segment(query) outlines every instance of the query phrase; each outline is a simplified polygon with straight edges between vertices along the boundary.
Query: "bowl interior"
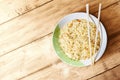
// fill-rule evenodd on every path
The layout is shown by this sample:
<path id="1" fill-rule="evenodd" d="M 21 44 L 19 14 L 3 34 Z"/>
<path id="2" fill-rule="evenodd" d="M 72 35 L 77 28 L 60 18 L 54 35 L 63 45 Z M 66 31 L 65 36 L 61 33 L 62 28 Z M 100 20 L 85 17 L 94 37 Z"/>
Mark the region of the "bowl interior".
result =
<path id="1" fill-rule="evenodd" d="M 89 59 L 85 60 L 81 60 L 77 61 L 73 60 L 66 56 L 64 52 L 61 48 L 59 42 L 58 43 L 60 33 L 60 29 L 65 25 L 72 20 L 77 19 L 87 19 L 87 14 L 82 12 L 80 13 L 81 12 L 77 13 L 73 13 L 66 16 L 60 20 L 55 29 L 53 35 L 53 45 L 56 52 L 56 53 L 62 61 L 74 66 L 86 66 L 91 64 L 91 60 Z M 105 50 L 107 42 L 107 37 L 105 29 L 102 23 L 100 23 L 101 31 L 99 28 L 101 39 L 101 43 L 100 48 L 96 56 L 95 62 L 96 61 L 100 59 L 100 58 L 103 54 Z M 97 18 L 95 16 L 91 15 L 90 16 L 90 21 L 96 24 L 97 24 Z"/>

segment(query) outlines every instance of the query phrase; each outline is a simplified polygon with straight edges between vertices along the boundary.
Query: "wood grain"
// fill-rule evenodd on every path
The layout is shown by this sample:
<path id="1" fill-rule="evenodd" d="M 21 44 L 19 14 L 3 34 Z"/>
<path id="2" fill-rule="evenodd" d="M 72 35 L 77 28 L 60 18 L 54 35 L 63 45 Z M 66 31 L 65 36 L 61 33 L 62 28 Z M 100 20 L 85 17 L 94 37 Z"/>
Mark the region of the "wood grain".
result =
<path id="1" fill-rule="evenodd" d="M 87 0 L 86 2 L 82 0 L 75 0 L 77 1 L 69 0 L 70 1 L 64 0 L 56 0 L 46 4 L 46 5 L 36 9 L 19 17 L 4 24 L 0 25 L 0 56 L 4 55 L 12 51 L 32 42 L 33 41 L 52 32 L 55 27 L 55 25 L 59 19 L 66 15 L 67 14 L 74 12 L 83 11 L 85 10 L 85 5 L 86 3 L 90 3 L 91 5 L 91 13 L 95 13 L 97 11 L 98 3 L 102 2 L 101 3 L 103 4 L 103 8 L 110 6 L 110 5 L 115 3 L 119 1 L 120 0 L 113 0 L 107 1 L 99 0 L 95 1 Z"/>
<path id="2" fill-rule="evenodd" d="M 95 78 L 88 79 L 91 80 L 119 80 L 120 78 L 120 65 L 110 70 L 103 73 L 99 75 L 94 77 Z"/>
<path id="3" fill-rule="evenodd" d="M 120 2 L 115 3 L 114 6 L 111 6 L 110 8 L 108 8 L 108 10 L 105 10 L 101 13 L 101 21 L 103 22 L 104 25 L 105 25 L 105 28 L 106 28 L 107 32 L 108 35 L 111 35 L 110 38 L 114 37 L 115 36 L 118 34 L 119 35 L 120 34 L 120 29 L 119 29 L 120 24 L 117 23 L 120 21 Z M 113 25 L 112 23 L 114 23 Z M 115 33 L 114 35 L 113 33 Z M 112 36 L 111 34 L 113 34 Z M 115 20 L 113 21 L 113 20 Z M 105 22 L 105 23 L 104 22 Z M 116 25 L 115 24 L 116 24 Z"/>
<path id="4" fill-rule="evenodd" d="M 77 67 L 73 67 L 66 64 L 62 62 L 56 63 L 54 64 L 50 67 L 46 68 L 42 70 L 38 70 L 34 72 L 31 74 L 25 76 L 25 77 L 18 79 L 21 80 L 34 80 L 32 79 L 39 80 L 69 80 L 67 79 L 72 80 L 82 80 L 91 79 L 91 77 L 101 74 L 108 70 L 112 69 L 113 67 L 118 66 L 120 65 L 120 57 L 119 59 L 120 53 L 120 36 L 116 36 L 116 37 L 109 41 L 108 44 L 109 45 L 105 53 L 105 55 L 103 55 L 103 56 L 95 65 L 86 67 L 80 67 L 82 68 Z M 119 74 L 117 73 L 117 77 L 120 77 L 118 76 Z M 108 76 L 112 78 L 114 76 Z M 115 41 L 115 40 L 117 40 L 116 44 Z"/>
<path id="5" fill-rule="evenodd" d="M 66 80 L 66 78 L 62 76 L 64 76 L 64 74 L 60 75 L 62 70 L 63 72 L 65 68 L 69 69 L 70 72 L 67 72 L 71 74 L 69 74 L 67 75 L 67 79 L 72 80 L 76 80 L 74 79 L 79 80 L 77 79 L 81 80 L 88 79 L 92 77 L 93 76 L 100 74 L 104 73 L 103 72 L 113 68 L 114 67 L 118 65 L 120 65 L 120 58 L 119 60 L 120 52 L 120 36 L 118 32 L 116 31 L 119 31 L 120 33 L 120 29 L 119 28 L 117 29 L 119 30 L 115 31 L 116 29 L 113 28 L 118 27 L 119 27 L 119 25 L 116 21 L 119 22 L 120 18 L 114 19 L 112 18 L 115 17 L 119 17 L 119 12 L 117 12 L 117 15 L 113 15 L 114 13 L 114 12 L 118 11 L 119 7 L 120 6 L 119 3 L 118 3 L 102 11 L 102 21 L 103 21 L 108 33 L 108 46 L 104 56 L 103 57 L 100 61 L 95 64 L 97 65 L 81 68 L 77 68 L 69 66 L 61 62 L 59 64 L 55 64 L 55 66 L 53 69 L 54 64 L 53 66 L 48 68 L 44 70 L 42 70 L 36 73 L 36 72 L 33 74 L 22 79 L 23 80 L 30 80 L 34 79 L 39 80 L 47 80 L 51 79 L 55 80 L 53 79 L 62 80 Z M 110 10 L 113 9 L 117 11 L 111 12 L 111 14 L 109 16 L 105 15 L 105 11 L 106 12 L 112 11 Z M 111 22 L 111 26 L 107 26 L 110 22 Z M 113 33 L 111 30 L 115 30 L 114 31 Z M 71 73 L 72 71 L 74 73 Z M 108 19 L 103 19 L 106 18 Z M 115 37 L 110 37 L 113 36 Z M 64 66 L 66 67 L 61 67 Z M 112 75 L 111 78 L 113 77 Z M 110 21 L 112 20 L 112 22 Z M 54 74 L 55 73 L 57 74 Z M 55 75 L 52 75 L 53 74 Z"/>
<path id="6" fill-rule="evenodd" d="M 56 62 L 57 62 L 58 59 L 56 55 L 53 54 L 55 54 L 53 48 L 51 47 L 52 45 L 51 39 L 51 35 L 49 36 L 47 36 L 30 44 L 23 47 L 14 51 L 7 55 L 4 55 L 6 56 L 0 58 L 0 80 L 17 80 L 17 79 L 22 77 L 35 71 L 39 69 L 41 70 L 45 68 L 50 66 Z"/>
<path id="7" fill-rule="evenodd" d="M 0 24 L 1 24 L 7 21 L 17 17 L 34 9 L 46 3 L 46 2 L 50 2 L 50 0 L 5 0 L 7 1 L 3 0 L 0 0 Z"/>
<path id="8" fill-rule="evenodd" d="M 105 54 L 101 60 L 97 62 L 94 66 L 79 68 L 72 67 L 68 65 L 61 62 L 57 63 L 56 63 L 58 59 L 55 54 L 53 49 L 52 46 L 51 40 L 52 36 L 50 33 L 50 35 L 36 41 L 30 44 L 16 50 L 0 58 L 1 63 L 0 72 L 0 78 L 4 80 L 7 79 L 11 80 L 16 79 L 31 80 L 35 79 L 36 80 L 47 80 L 51 79 L 64 80 L 64 78 L 68 78 L 72 80 L 79 79 L 86 79 L 101 73 L 114 67 L 115 66 L 120 64 L 120 59 L 118 58 L 116 58 L 120 56 L 120 36 L 118 35 L 113 35 L 117 33 L 115 32 L 117 31 L 111 32 L 112 28 L 117 27 L 118 23 L 114 22 L 117 21 L 119 21 L 119 18 L 115 19 L 113 19 L 109 16 L 105 19 L 102 17 L 107 16 L 107 14 L 103 16 L 103 13 L 102 16 L 101 16 L 104 23 L 104 25 L 108 25 L 109 18 L 110 20 L 111 18 L 112 20 L 111 26 L 112 25 L 109 29 L 108 27 L 110 26 L 106 26 L 108 33 L 109 33 L 108 38 L 112 35 L 116 36 L 114 37 L 109 39 L 108 44 L 107 50 L 106 50 Z M 104 10 L 102 10 L 102 13 L 108 12 L 112 9 L 114 9 L 118 11 L 119 7 L 119 4 L 114 4 L 113 6 L 109 7 Z M 61 71 L 65 72 L 64 71 L 64 69 L 65 69 L 67 68 L 70 74 L 66 77 L 67 72 L 63 73 L 66 75 L 60 75 Z M 110 15 L 114 17 L 115 16 L 119 14 L 113 15 L 115 13 L 113 12 L 112 11 Z M 46 68 L 48 67 L 46 66 L 52 66 L 50 67 Z M 87 75 L 84 75 L 85 74 Z"/>
<path id="9" fill-rule="evenodd" d="M 86 79 L 90 78 L 94 76 L 110 69 L 120 64 L 120 58 L 116 58 L 120 56 L 120 46 L 119 48 L 120 42 L 120 37 L 119 33 L 120 29 L 118 28 L 119 24 L 117 22 L 120 20 L 119 15 L 119 3 L 117 3 L 113 5 L 102 10 L 102 21 L 107 29 L 108 35 L 109 40 L 107 49 L 104 56 L 103 57 L 100 61 L 95 64 L 97 65 L 81 68 L 76 68 L 68 65 L 61 62 L 58 63 L 58 59 L 55 54 L 54 49 L 53 51 L 51 40 L 52 36 L 50 33 L 48 36 L 44 37 L 47 34 L 52 32 L 51 26 L 48 25 L 55 24 L 56 19 L 52 21 L 53 16 L 52 15 L 47 17 L 47 19 L 45 18 L 44 13 L 40 16 L 38 14 L 35 19 L 34 15 L 37 14 L 39 9 L 42 11 L 42 10 L 46 8 L 46 9 L 45 13 L 48 14 L 46 11 L 50 7 L 51 14 L 53 13 L 55 8 L 51 7 L 49 6 L 53 3 L 50 3 L 40 8 L 30 12 L 18 18 L 7 23 L 0 27 L 0 36 L 2 36 L 0 40 L 2 44 L 4 42 L 4 45 L 1 45 L 2 47 L 5 46 L 4 48 L 8 48 L 3 52 L 9 51 L 15 49 L 14 51 L 10 52 L 10 53 L 0 57 L 0 79 L 3 80 L 15 80 L 19 79 L 28 80 L 51 80 L 49 79 L 65 80 L 69 78 L 69 80 Z M 60 17 L 64 16 L 64 15 L 69 13 L 73 11 L 69 11 L 67 13 L 58 10 L 58 13 L 55 14 L 57 16 L 53 18 L 59 19 L 59 15 L 61 15 Z M 40 24 L 44 26 L 45 27 L 39 27 L 39 21 L 37 21 L 41 19 L 38 18 L 43 18 L 42 19 L 42 21 L 48 21 L 48 22 L 45 26 L 41 22 Z M 63 1 L 63 3 L 58 3 L 58 7 L 61 4 L 68 4 L 68 3 Z M 109 16 L 104 12 L 110 12 L 111 11 Z M 83 9 L 84 11 L 84 5 L 83 8 L 77 9 L 78 11 Z M 35 41 L 27 45 L 26 44 L 31 41 Z M 114 15 L 113 16 L 114 13 L 115 11 L 118 14 Z M 64 69 L 68 69 L 69 70 L 65 70 L 67 72 L 64 72 Z M 22 45 L 24 47 L 21 47 L 21 48 L 18 47 Z M 94 8 L 92 14 L 93 12 L 96 16 L 96 13 L 94 13 Z M 33 23 L 32 20 L 36 20 Z M 31 27 L 34 26 L 37 25 L 37 27 Z M 99 3 L 97 2 L 97 0 L 95 4 Z M 75 2 L 70 4 L 75 4 Z M 23 20 L 25 21 L 20 21 L 18 20 Z M 110 21 L 112 23 L 109 25 Z M 119 18 L 114 18 L 114 17 L 118 17 Z M 119 29 L 115 29 L 115 27 L 117 28 Z M 19 48 L 20 49 L 17 49 L 15 48 Z M 70 74 L 66 73 L 69 72 Z M 67 10 L 67 9 L 68 8 L 64 9 Z M 114 8 L 114 12 L 112 10 L 113 10 Z M 33 15 L 30 14 L 35 14 Z M 17 25 L 14 24 L 16 23 Z M 113 32 L 111 31 L 114 30 Z M 40 33 L 38 32 L 41 31 Z M 3 37 L 6 36 L 8 37 Z M 3 41 L 4 40 L 5 40 L 7 41 Z"/>

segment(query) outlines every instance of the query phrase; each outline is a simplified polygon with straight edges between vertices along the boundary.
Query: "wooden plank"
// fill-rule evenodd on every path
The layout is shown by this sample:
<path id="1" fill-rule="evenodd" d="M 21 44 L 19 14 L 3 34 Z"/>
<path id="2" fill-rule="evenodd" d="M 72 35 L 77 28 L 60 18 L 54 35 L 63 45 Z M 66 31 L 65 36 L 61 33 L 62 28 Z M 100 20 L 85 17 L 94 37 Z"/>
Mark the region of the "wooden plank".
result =
<path id="1" fill-rule="evenodd" d="M 0 78 L 4 80 L 13 80 L 24 77 L 25 76 L 32 74 L 35 72 L 40 70 L 46 68 L 45 66 L 48 66 L 55 63 L 58 59 L 53 53 L 54 53 L 54 50 L 50 49 L 51 47 L 52 49 L 51 41 L 52 43 L 51 39 L 51 35 L 49 36 L 47 36 L 41 40 L 40 38 L 38 41 L 37 41 L 25 46 L 10 53 L 6 55 L 1 57 L 0 60 Z M 110 43 L 109 41 L 109 46 L 113 46 L 111 47 L 110 47 L 108 51 L 110 50 L 112 49 L 112 52 L 113 52 L 117 51 L 119 47 L 117 49 L 115 46 L 120 44 L 118 43 L 120 39 L 119 37 L 114 37 Z M 112 57 L 116 62 L 111 64 L 110 65 L 109 69 L 110 68 L 118 64 L 120 60 L 117 60 L 115 57 L 118 56 L 119 56 L 119 54 L 115 54 L 114 57 L 111 51 L 109 52 L 107 52 L 109 59 L 106 60 L 109 61 L 105 63 L 108 64 L 109 64 L 111 59 L 111 55 Z M 48 73 L 48 76 L 52 76 L 49 74 L 49 71 L 51 74 L 51 70 L 53 70 L 53 72 L 56 72 L 56 70 L 54 66 L 60 66 L 58 65 L 53 65 L 52 67 L 54 68 L 50 69 L 48 67 L 48 71 L 44 70 L 46 71 L 43 71 L 44 74 L 39 77 L 37 78 L 42 78 L 40 77 L 43 76 L 43 80 L 45 77 L 43 75 L 47 75 L 46 74 L 47 71 Z M 99 73 L 99 71 L 102 72 L 103 70 L 101 71 L 101 69 L 103 69 L 104 65 L 103 67 L 102 61 L 98 63 L 97 62 L 95 69 L 99 68 L 99 66 L 101 67 L 98 71 Z M 31 79 L 36 77 L 34 76 L 39 76 L 39 74 L 35 73 L 37 74 L 31 75 L 34 77 L 29 76 L 25 78 Z M 113 23 L 110 23 L 115 26 L 119 24 L 114 23 L 114 19 L 113 18 Z M 110 11 L 108 10 L 112 8 L 110 8 L 103 10 L 106 11 Z M 119 6 L 113 6 L 116 7 L 116 11 L 117 10 Z M 59 64 L 62 66 L 64 66 L 64 64 L 62 63 Z M 79 68 L 75 68 L 76 71 L 80 69 Z M 113 44 L 115 40 L 116 42 L 117 40 L 116 44 Z M 87 67 L 87 69 L 87 70 L 92 69 Z M 108 31 L 109 33 L 109 29 L 113 28 L 111 27 L 112 28 L 108 28 Z M 86 68 L 84 68 L 83 71 L 86 70 Z M 107 21 L 104 21 L 104 25 L 105 23 Z M 114 33 L 110 35 L 108 36 L 110 36 L 114 34 Z M 39 72 L 37 73 L 41 73 L 43 72 Z M 113 15 L 113 14 L 114 13 L 110 14 Z M 100 64 L 101 65 L 97 65 L 98 64 Z M 119 22 L 119 17 L 118 20 Z M 104 57 L 103 60 L 104 62 Z M 58 76 L 57 73 L 56 75 Z M 75 75 L 74 77 L 76 77 Z M 110 53 L 112 54 L 109 54 Z M 52 54 L 54 55 L 51 55 Z M 52 56 L 49 56 L 50 55 Z M 40 63 L 42 64 L 39 64 Z M 72 70 L 72 67 L 71 68 Z M 92 75 L 93 77 L 93 74 Z M 54 78 L 54 75 L 53 76 Z"/>
<path id="2" fill-rule="evenodd" d="M 62 62 L 54 64 L 50 67 L 47 68 L 43 70 L 38 70 L 34 72 L 33 73 L 28 75 L 24 77 L 19 79 L 20 80 L 34 80 L 32 79 L 39 80 L 69 80 L 67 79 L 72 80 L 85 80 L 90 78 L 96 75 L 101 74 L 106 71 L 118 65 L 120 65 L 120 57 L 119 59 L 120 53 L 120 46 L 117 45 L 120 45 L 120 36 L 118 36 L 113 39 L 109 41 L 108 45 L 109 45 L 106 51 L 104 56 L 94 65 L 93 66 L 81 67 L 82 68 L 77 67 L 73 67 L 66 64 Z M 114 41 L 117 40 L 117 41 L 115 44 Z"/>
<path id="3" fill-rule="evenodd" d="M 105 10 L 101 13 L 101 20 L 105 26 L 105 28 L 106 28 L 108 35 L 110 35 L 117 32 L 119 32 L 120 30 L 118 29 L 120 25 L 120 24 L 117 23 L 120 21 L 120 15 L 119 14 L 120 14 L 120 8 L 119 8 L 120 7 L 120 2 L 116 3 L 116 4 L 114 4 L 114 6 L 111 6 L 111 8 L 109 8 L 109 10 Z M 110 36 L 110 38 L 114 36 Z M 114 22 L 113 22 L 113 19 L 114 19 Z M 114 23 L 113 25 L 112 23 Z M 117 24 L 116 26 L 115 24 Z M 117 18 L 119 18 L 117 19 Z M 109 13 L 108 13 L 109 12 Z M 108 14 L 108 15 L 107 14 Z M 113 16 L 114 15 L 114 16 Z M 105 23 L 104 22 L 105 22 Z"/>
<path id="4" fill-rule="evenodd" d="M 119 0 L 104 1 L 102 0 L 93 1 L 89 0 L 85 2 L 86 1 L 80 0 L 75 0 L 77 1 L 69 0 L 70 1 L 64 0 L 55 0 L 50 3 L 46 4 L 46 5 L 36 9 L 15 19 L 8 22 L 4 24 L 0 25 L 0 56 L 4 55 L 11 51 L 23 46 L 30 43 L 35 40 L 41 37 L 46 35 L 47 34 L 52 32 L 55 27 L 54 25 L 56 24 L 58 20 L 67 14 L 74 12 L 83 11 L 85 10 L 85 5 L 86 3 L 90 3 L 91 5 L 91 12 L 93 13 L 97 11 L 98 3 L 102 2 L 101 3 L 103 4 L 103 8 L 104 8 L 111 5 L 112 4 L 118 2 Z"/>
<path id="5" fill-rule="evenodd" d="M 66 79 L 73 80 L 82 80 L 90 78 L 93 76 L 103 73 L 103 72 L 112 68 L 118 65 L 120 65 L 120 57 L 119 59 L 120 53 L 120 35 L 119 35 L 120 29 L 117 27 L 120 25 L 114 21 L 117 21 L 118 22 L 120 19 L 120 18 L 118 18 L 117 19 L 117 20 L 116 19 L 115 17 L 114 19 L 112 18 L 117 16 L 116 15 L 119 17 L 119 15 L 120 11 L 117 10 L 119 10 L 120 3 L 118 3 L 102 11 L 102 16 L 101 16 L 103 21 L 105 25 L 108 25 L 110 21 L 111 23 L 112 21 L 111 26 L 106 26 L 106 28 L 108 32 L 108 45 L 105 53 L 101 60 L 97 62 L 94 66 L 90 66 L 81 68 L 79 68 L 68 66 L 68 65 L 61 62 L 59 64 L 55 64 L 51 67 L 47 68 L 43 70 L 33 72 L 33 74 L 28 76 L 26 76 L 22 78 L 19 79 L 22 80 L 34 80 L 32 79 L 39 80 L 55 80 L 53 79 L 62 80 L 68 80 Z M 109 12 L 112 10 L 110 9 L 114 9 L 114 12 L 111 12 L 111 13 L 108 17 L 107 15 L 109 14 L 106 14 L 107 18 L 106 16 L 107 19 L 103 19 L 105 18 L 104 15 L 105 17 L 105 12 Z M 118 11 L 117 14 L 115 15 L 112 14 L 117 11 Z M 115 27 L 119 30 L 114 29 Z M 110 30 L 114 30 L 113 32 Z M 110 37 L 113 36 L 115 37 Z M 118 30 L 119 32 L 117 32 Z"/>
<path id="6" fill-rule="evenodd" d="M 40 39 L 40 44 L 39 43 L 39 39 L 37 42 L 33 42 L 33 43 L 28 45 L 29 48 L 23 47 L 23 52 L 25 52 L 26 53 L 22 54 L 22 50 L 14 51 L 14 52 L 4 56 L 7 58 L 1 57 L 4 64 L 2 65 L 1 72 L 2 75 L 0 77 L 4 79 L 18 79 L 20 77 L 30 75 L 30 76 L 23 78 L 23 80 L 34 80 L 32 79 L 39 80 L 49 80 L 51 79 L 64 80 L 65 76 L 68 80 L 68 78 L 72 80 L 77 79 L 86 79 L 103 72 L 111 68 L 112 68 L 117 65 L 120 64 L 120 60 L 116 57 L 119 57 L 120 55 L 120 47 L 117 45 L 120 45 L 120 36 L 117 36 L 109 40 L 108 45 L 107 51 L 106 52 L 102 59 L 98 62 L 97 62 L 95 66 L 91 66 L 82 68 L 77 68 L 69 66 L 63 63 L 62 62 L 58 64 L 54 64 L 55 63 L 57 59 L 56 57 L 56 60 L 51 60 L 55 57 L 52 57 L 56 55 L 52 54 L 54 55 L 49 57 L 53 58 L 52 59 L 47 60 L 45 59 L 49 58 L 48 54 L 49 56 L 51 52 L 52 51 L 54 50 L 48 50 L 48 48 L 46 48 L 48 46 L 51 47 L 51 45 L 49 46 L 49 45 L 51 41 L 48 42 L 48 40 L 51 40 L 51 34 L 50 36 L 43 38 L 42 42 Z M 41 70 L 41 66 L 43 64 L 42 68 L 46 65 L 49 65 L 45 63 L 49 61 L 50 60 L 50 65 L 52 62 L 53 66 L 44 70 L 45 69 Z M 45 53 L 47 52 L 47 54 L 41 57 L 43 57 L 43 60 L 39 60 L 41 62 L 38 62 L 38 58 L 35 57 L 40 57 L 42 53 L 40 55 L 41 50 L 45 50 L 42 52 Z M 23 59 L 23 55 L 27 55 L 25 56 L 30 58 L 27 58 L 23 61 L 25 62 L 24 65 L 21 71 L 21 65 L 23 64 L 22 59 Z M 36 47 L 39 45 L 45 45 L 44 49 L 42 48 L 43 49 L 38 48 L 36 51 Z M 67 77 L 67 72 L 68 70 L 70 74 Z M 30 52 L 36 52 L 36 54 L 35 55 Z M 63 71 L 62 73 L 65 75 L 60 75 L 61 71 Z M 14 57 L 15 58 L 17 57 L 16 61 L 14 61 Z M 65 71 L 64 73 L 64 69 L 70 69 Z M 114 34 L 109 35 L 110 36 Z M 22 57 L 20 57 L 21 54 Z M 31 63 L 30 64 L 30 65 L 27 64 Z M 32 73 L 34 75 L 31 75 Z M 114 42 L 117 41 L 116 43 Z M 9 60 L 9 65 L 8 63 Z M 40 64 L 37 63 L 41 63 L 41 64 Z M 113 22 L 112 24 L 114 24 Z M 1 62 L 1 58 L 0 60 Z M 6 66 L 5 64 L 6 62 Z M 80 75 L 79 73 L 80 71 Z M 119 47 L 116 47 L 117 46 Z M 18 54 L 19 52 L 19 55 Z M 30 56 L 32 57 L 29 57 Z M 18 62 L 20 63 L 17 63 Z M 5 69 L 7 70 L 4 70 Z M 84 75 L 85 74 L 87 75 Z M 70 77 L 71 76 L 73 77 Z"/>
<path id="7" fill-rule="evenodd" d="M 103 74 L 93 77 L 95 78 L 88 79 L 91 80 L 119 80 L 120 78 L 120 65 L 110 70 L 103 73 Z"/>
<path id="8" fill-rule="evenodd" d="M 0 0 L 0 24 L 1 24 L 7 21 L 19 16 L 36 8 L 42 5 L 42 4 L 46 4 L 44 3 L 51 1 L 49 0 L 5 0 L 7 1 L 3 0 Z"/>
<path id="9" fill-rule="evenodd" d="M 16 51 L 11 52 L 10 54 L 6 55 L 5 56 L 0 58 L 0 80 L 17 80 L 17 79 L 22 77 L 39 69 L 41 70 L 45 68 L 43 67 L 49 66 L 55 63 L 58 59 L 56 55 L 53 54 L 55 54 L 53 48 L 51 47 L 52 45 L 51 39 L 51 35 L 45 37 L 44 38 L 34 42 L 21 48 L 16 50 Z"/>

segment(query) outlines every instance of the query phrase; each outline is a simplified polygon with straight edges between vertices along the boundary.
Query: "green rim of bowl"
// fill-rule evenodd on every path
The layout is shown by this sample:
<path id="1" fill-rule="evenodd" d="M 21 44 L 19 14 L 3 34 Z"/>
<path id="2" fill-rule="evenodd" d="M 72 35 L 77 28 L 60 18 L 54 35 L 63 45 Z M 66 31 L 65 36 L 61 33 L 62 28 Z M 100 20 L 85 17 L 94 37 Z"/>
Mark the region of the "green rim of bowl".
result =
<path id="1" fill-rule="evenodd" d="M 59 25 L 57 25 L 54 31 L 53 36 L 53 45 L 56 52 L 56 53 L 62 61 L 71 65 L 74 66 L 80 67 L 85 66 L 81 61 L 77 61 L 73 60 L 66 56 L 64 52 L 61 48 L 59 42 L 58 43 L 60 33 L 60 29 Z"/>

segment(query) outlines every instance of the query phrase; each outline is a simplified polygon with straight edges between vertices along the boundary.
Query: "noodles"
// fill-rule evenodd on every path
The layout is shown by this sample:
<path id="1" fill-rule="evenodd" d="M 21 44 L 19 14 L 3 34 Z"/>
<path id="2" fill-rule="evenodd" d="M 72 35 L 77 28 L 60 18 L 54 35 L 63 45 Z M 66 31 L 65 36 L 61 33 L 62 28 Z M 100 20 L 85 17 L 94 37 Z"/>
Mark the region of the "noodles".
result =
<path id="1" fill-rule="evenodd" d="M 68 57 L 74 60 L 84 60 L 90 58 L 90 55 L 88 42 L 88 38 L 87 25 L 87 21 L 84 19 L 75 19 L 77 20 L 73 20 L 71 21 L 60 30 L 59 42 L 62 49 Z M 96 25 L 94 23 L 90 22 L 89 21 L 90 26 L 90 30 L 91 44 L 92 54 L 93 56 L 93 52 L 95 41 Z M 96 48 L 96 52 L 97 52 L 100 46 L 100 33 L 98 33 L 97 44 Z"/>

